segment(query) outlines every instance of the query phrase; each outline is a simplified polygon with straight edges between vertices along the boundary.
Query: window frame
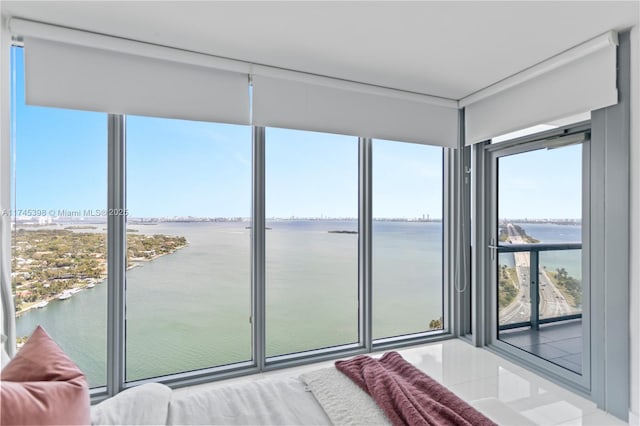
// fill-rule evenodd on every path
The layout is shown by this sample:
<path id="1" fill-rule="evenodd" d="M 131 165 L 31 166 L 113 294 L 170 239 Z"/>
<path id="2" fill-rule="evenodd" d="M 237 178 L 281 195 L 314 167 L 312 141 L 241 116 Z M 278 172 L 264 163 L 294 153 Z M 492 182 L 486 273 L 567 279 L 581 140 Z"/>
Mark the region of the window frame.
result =
<path id="1" fill-rule="evenodd" d="M 413 334 L 375 341 L 371 341 L 371 253 L 371 152 L 372 140 L 368 138 L 358 138 L 359 162 L 359 215 L 359 231 L 361 236 L 359 240 L 359 291 L 360 307 L 359 342 L 285 355 L 266 357 L 266 339 L 265 320 L 266 316 L 265 281 L 266 254 L 265 247 L 266 218 L 265 213 L 265 141 L 266 132 L 264 127 L 252 126 L 252 168 L 252 225 L 251 243 L 252 251 L 252 290 L 253 334 L 252 361 L 148 379 L 122 383 L 121 390 L 152 381 L 175 387 L 187 386 L 312 363 L 384 350 L 437 341 L 452 338 L 449 310 L 449 278 L 445 269 L 443 276 L 444 286 L 443 299 L 445 327 L 440 331 Z M 443 205 L 447 205 L 449 193 L 447 175 L 453 171 L 445 168 L 443 174 Z M 119 133 L 119 128 L 114 125 L 114 144 L 124 143 L 124 133 Z M 448 216 L 443 216 L 443 239 L 446 240 L 449 224 Z M 119 373 L 123 366 L 113 365 L 113 376 L 122 377 Z M 118 201 L 127 198 L 123 195 L 110 194 L 110 200 Z M 125 116 L 113 115 L 111 119 L 125 123 Z M 126 184 L 115 188 L 116 192 L 126 190 Z M 115 160 L 123 162 L 127 160 L 122 154 Z M 449 257 L 443 244 L 443 259 Z M 449 149 L 443 148 L 443 162 L 446 156 Z M 127 207 L 115 203 L 112 209 Z M 117 331 L 114 326 L 114 340 Z"/>
<path id="2" fill-rule="evenodd" d="M 455 181 L 448 173 L 455 173 L 455 169 L 448 167 L 450 158 L 454 155 L 452 150 L 441 147 L 431 145 L 431 147 L 441 149 L 440 161 L 442 174 L 441 188 L 442 194 L 441 205 L 442 231 L 440 236 L 442 251 L 442 256 L 440 264 L 441 275 L 442 297 L 441 303 L 443 328 L 438 330 L 425 330 L 417 332 L 374 338 L 372 326 L 371 331 L 372 347 L 376 350 L 381 350 L 414 344 L 413 342 L 420 342 L 426 339 L 433 338 L 443 333 L 452 333 L 453 328 L 452 323 L 453 318 L 451 314 L 453 301 L 449 288 L 450 278 L 457 275 L 448 267 L 454 267 L 454 263 L 450 260 L 456 257 L 452 254 L 448 255 L 450 249 L 458 246 L 453 243 L 457 234 L 453 231 L 458 227 L 450 225 L 454 222 L 453 197 L 447 189 L 447 182 L 444 176 L 450 176 L 450 181 Z M 373 226 L 371 222 L 367 237 L 370 244 L 369 263 L 373 266 Z M 373 144 L 377 139 L 386 143 L 396 143 L 418 145 L 414 142 L 392 141 L 373 138 L 368 140 L 371 146 L 371 160 L 373 164 Z M 373 213 L 371 204 L 368 218 L 373 222 Z M 373 322 L 374 309 L 372 300 L 371 305 L 371 319 Z M 372 180 L 369 184 L 369 189 L 373 193 L 374 186 Z M 373 298 L 373 279 L 371 274 L 371 294 Z M 375 167 L 370 164 L 370 171 Z M 451 238 L 447 238 L 449 232 Z M 370 199 L 374 199 L 371 194 Z"/>
<path id="3" fill-rule="evenodd" d="M 356 319 L 356 336 L 353 341 L 326 346 L 316 346 L 308 349 L 271 355 L 267 354 L 266 345 L 268 338 L 265 333 L 265 364 L 271 366 L 287 364 L 292 361 L 295 366 L 297 359 L 310 357 L 324 359 L 334 353 L 338 352 L 358 350 L 366 346 L 363 337 L 363 323 L 361 319 L 364 304 L 363 293 L 360 288 L 363 284 L 361 277 L 360 266 L 363 261 L 360 255 L 360 237 L 356 246 L 355 255 L 357 263 L 355 270 L 358 275 L 355 282 L 349 282 L 350 287 L 355 285 L 358 294 Z M 357 168 L 355 187 L 357 193 L 353 200 L 358 202 L 356 209 L 356 216 L 358 232 L 357 236 L 361 235 L 360 195 L 362 178 L 360 164 L 361 138 L 347 135 L 276 127 L 264 127 L 264 170 L 271 169 L 266 162 L 269 143 L 282 144 L 282 132 L 293 132 L 297 139 L 304 139 L 303 134 L 309 134 L 313 138 L 321 135 L 323 139 L 335 136 L 342 139 L 338 144 L 351 144 L 350 153 L 355 141 Z M 267 318 L 266 296 L 269 292 L 267 275 L 265 271 L 264 290 L 265 294 L 265 329 L 268 322 Z M 266 175 L 262 186 L 265 199 L 265 222 L 267 217 L 266 207 L 267 191 Z M 264 260 L 265 268 L 269 264 L 268 251 L 265 246 Z M 291 145 L 292 150 L 297 149 L 296 144 L 287 140 L 286 145 Z M 271 133 L 271 139 L 276 142 L 269 142 L 269 133 Z M 315 161 L 315 159 L 306 159 L 302 161 Z M 264 238 L 266 244 L 267 238 L 265 233 Z M 353 180 L 348 184 L 353 186 Z M 279 133 L 279 137 L 272 136 Z M 274 218 L 273 214 L 268 217 Z M 268 309 L 273 312 L 274 308 Z M 267 229 L 265 224 L 264 232 Z M 314 140 L 314 145 L 318 144 Z"/>

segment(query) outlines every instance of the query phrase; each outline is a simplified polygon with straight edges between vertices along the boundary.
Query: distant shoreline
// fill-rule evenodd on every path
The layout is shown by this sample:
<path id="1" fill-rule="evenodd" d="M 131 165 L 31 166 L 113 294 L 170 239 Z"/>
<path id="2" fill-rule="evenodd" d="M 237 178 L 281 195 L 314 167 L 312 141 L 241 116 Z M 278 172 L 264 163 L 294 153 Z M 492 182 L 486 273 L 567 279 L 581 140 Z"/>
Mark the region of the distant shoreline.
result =
<path id="1" fill-rule="evenodd" d="M 12 226 L 16 225 L 20 227 L 41 228 L 56 226 L 67 227 L 64 229 L 89 229 L 96 228 L 100 225 L 105 226 L 107 222 L 98 218 L 90 217 L 45 217 L 41 218 L 31 217 L 19 217 L 12 219 Z M 158 225 L 164 223 L 251 223 L 251 218 L 245 217 L 234 218 L 220 217 L 161 217 L 157 218 L 129 218 L 127 221 L 127 226 L 149 226 Z M 357 217 L 293 217 L 271 217 L 265 218 L 266 221 L 275 222 L 307 221 L 322 222 L 334 222 L 359 221 Z M 419 217 L 413 218 L 406 218 L 402 217 L 394 218 L 385 218 L 375 217 L 371 220 L 382 222 L 428 222 L 442 223 L 442 218 Z"/>
<path id="2" fill-rule="evenodd" d="M 128 271 L 140 266 L 143 263 L 147 263 L 162 257 L 172 254 L 188 245 L 184 245 L 176 248 L 173 252 L 158 254 L 150 258 L 130 258 L 131 264 L 125 269 Z M 15 313 L 16 318 L 25 313 L 35 309 L 39 309 L 38 305 L 44 302 L 50 303 L 57 300 L 60 294 L 58 294 L 29 303 L 29 306 L 28 306 Z M 99 279 L 91 279 L 87 284 L 63 290 L 63 292 L 74 292 L 76 293 L 80 291 L 90 289 L 89 284 L 106 284 L 107 277 L 105 276 Z"/>
<path id="3" fill-rule="evenodd" d="M 91 232 L 73 232 L 91 227 L 78 227 L 70 229 L 38 229 L 20 228 L 15 232 L 12 244 L 13 255 L 12 284 L 15 288 L 14 301 L 16 305 L 16 318 L 34 309 L 44 308 L 51 302 L 57 299 L 61 302 L 70 298 L 75 294 L 86 289 L 90 289 L 107 280 L 107 261 L 104 249 L 106 242 L 106 234 Z M 164 235 L 142 235 L 134 233 L 127 236 L 127 270 L 131 269 L 177 251 L 187 246 L 188 242 L 184 237 Z"/>
<path id="4" fill-rule="evenodd" d="M 42 228 L 54 226 L 61 226 L 67 229 L 89 229 L 98 225 L 106 226 L 106 220 L 93 217 L 32 217 L 21 216 L 13 218 L 11 226 L 16 226 L 34 228 Z M 186 216 L 182 217 L 159 217 L 151 218 L 131 217 L 127 219 L 127 226 L 151 226 L 166 223 L 251 223 L 251 218 L 247 217 L 197 217 Z M 540 219 L 530 218 L 501 218 L 499 222 L 538 224 L 580 225 L 582 220 L 571 218 L 544 218 Z M 264 219 L 268 222 L 292 222 L 296 221 L 335 222 L 358 221 L 358 217 L 301 217 L 292 216 L 288 217 L 269 217 Z M 443 218 L 433 218 L 426 215 L 422 217 L 375 217 L 371 219 L 376 222 L 436 223 L 443 223 Z"/>

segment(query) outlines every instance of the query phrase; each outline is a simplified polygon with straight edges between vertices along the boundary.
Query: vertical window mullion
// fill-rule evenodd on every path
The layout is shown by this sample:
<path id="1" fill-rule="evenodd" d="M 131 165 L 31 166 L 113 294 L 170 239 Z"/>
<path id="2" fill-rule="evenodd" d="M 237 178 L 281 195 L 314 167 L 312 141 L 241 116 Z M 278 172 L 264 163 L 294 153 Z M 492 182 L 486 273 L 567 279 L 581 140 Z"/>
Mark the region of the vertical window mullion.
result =
<path id="1" fill-rule="evenodd" d="M 443 180 L 442 184 L 443 196 L 442 214 L 443 220 L 443 231 L 442 235 L 443 259 L 442 269 L 444 286 L 443 286 L 442 309 L 444 322 L 443 327 L 454 333 L 456 328 L 451 325 L 453 317 L 457 312 L 457 299 L 451 290 L 453 288 L 458 288 L 460 275 L 458 269 L 459 265 L 458 247 L 459 227 L 451 224 L 457 224 L 459 201 L 457 197 L 459 179 L 458 173 L 459 150 L 443 150 Z M 453 300 L 447 296 L 454 295 Z"/>
<path id="2" fill-rule="evenodd" d="M 252 164 L 253 170 L 252 183 L 252 245 L 251 249 L 252 285 L 252 343 L 253 359 L 260 372 L 264 369 L 266 357 L 265 296 L 265 166 L 265 127 L 254 127 L 252 134 Z"/>
<path id="3" fill-rule="evenodd" d="M 372 230 L 372 204 L 371 200 L 372 186 L 371 160 L 372 148 L 372 142 L 370 138 L 359 138 L 359 242 L 359 320 L 359 336 L 360 344 L 365 347 L 367 352 L 372 351 L 372 282 L 371 278 L 372 252 L 371 240 Z"/>
<path id="4" fill-rule="evenodd" d="M 108 119 L 108 187 L 107 250 L 107 287 L 107 391 L 109 395 L 115 395 L 124 388 L 125 370 L 125 284 L 126 262 L 126 215 L 122 213 L 126 212 L 126 164 L 125 115 L 109 114 Z"/>
<path id="5" fill-rule="evenodd" d="M 461 299 L 460 304 L 461 315 L 455 318 L 460 323 L 456 326 L 458 331 L 462 336 L 471 333 L 472 327 L 471 318 L 472 318 L 474 306 L 471 300 L 472 295 L 471 286 L 471 179 L 471 147 L 465 147 L 462 152 L 462 169 L 457 172 L 463 181 L 461 187 L 459 196 L 461 199 L 460 211 L 461 217 L 461 223 L 458 224 L 461 228 L 462 233 L 459 244 L 460 244 L 462 272 L 461 285 L 465 291 L 460 294 Z"/>
<path id="6" fill-rule="evenodd" d="M 464 108 L 459 113 L 459 135 L 458 148 L 454 150 L 446 150 L 444 157 L 443 193 L 446 200 L 443 204 L 449 208 L 442 216 L 446 219 L 444 223 L 445 249 L 445 294 L 449 294 L 449 303 L 444 303 L 445 318 L 449 318 L 446 327 L 451 333 L 457 336 L 466 336 L 471 334 L 471 308 L 470 251 L 470 181 L 470 147 L 465 147 L 464 116 Z"/>

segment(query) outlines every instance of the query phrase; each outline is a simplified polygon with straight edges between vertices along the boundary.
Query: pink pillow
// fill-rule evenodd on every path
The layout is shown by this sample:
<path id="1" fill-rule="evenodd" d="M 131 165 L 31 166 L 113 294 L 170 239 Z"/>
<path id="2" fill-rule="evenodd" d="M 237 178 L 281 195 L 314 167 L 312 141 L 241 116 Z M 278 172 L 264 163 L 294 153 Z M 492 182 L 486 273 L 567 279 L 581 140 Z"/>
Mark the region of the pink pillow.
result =
<path id="1" fill-rule="evenodd" d="M 90 405 L 88 385 L 82 372 L 39 325 L 27 342 L 0 374 L 0 425 L 33 424 L 56 424 L 61 425 L 90 424 Z"/>

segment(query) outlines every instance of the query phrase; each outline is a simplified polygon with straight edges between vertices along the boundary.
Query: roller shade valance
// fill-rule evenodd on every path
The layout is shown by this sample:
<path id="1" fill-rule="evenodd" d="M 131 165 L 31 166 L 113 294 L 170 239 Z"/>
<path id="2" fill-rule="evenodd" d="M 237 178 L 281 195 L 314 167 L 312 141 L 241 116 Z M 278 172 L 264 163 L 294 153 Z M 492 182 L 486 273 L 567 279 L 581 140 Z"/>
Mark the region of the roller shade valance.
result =
<path id="1" fill-rule="evenodd" d="M 427 144 L 453 148 L 457 146 L 458 113 L 457 102 L 449 100 L 316 76 L 293 72 L 255 67 L 253 74 L 253 121 L 255 125 L 325 132 Z"/>
<path id="2" fill-rule="evenodd" d="M 618 98 L 616 82 L 616 57 L 617 33 L 609 32 L 554 57 L 460 101 L 461 106 L 465 107 L 465 142 L 469 145 L 520 129 L 617 104 Z"/>
<path id="3" fill-rule="evenodd" d="M 240 124 L 250 124 L 248 75 L 183 63 L 34 38 L 25 38 L 25 96 L 27 104 L 94 111 Z"/>
<path id="4" fill-rule="evenodd" d="M 240 124 L 250 124 L 249 90 L 249 79 L 248 72 L 216 68 L 217 62 L 210 66 L 207 55 L 198 54 L 105 36 L 97 35 L 35 23 L 35 33 L 47 38 L 28 35 L 24 37 L 25 60 L 25 96 L 27 104 L 33 105 L 116 113 Z M 12 31 L 16 25 L 12 19 Z M 27 23 L 26 30 L 32 29 Z"/>
<path id="5" fill-rule="evenodd" d="M 9 24 L 12 33 L 24 38 L 26 97 L 27 104 L 105 112 L 289 128 L 413 142 L 456 148 L 458 140 L 458 105 L 457 101 L 313 75 L 167 47 L 13 18 Z M 253 122 L 250 116 L 249 77 L 253 74 Z"/>

